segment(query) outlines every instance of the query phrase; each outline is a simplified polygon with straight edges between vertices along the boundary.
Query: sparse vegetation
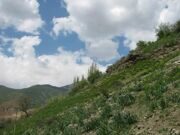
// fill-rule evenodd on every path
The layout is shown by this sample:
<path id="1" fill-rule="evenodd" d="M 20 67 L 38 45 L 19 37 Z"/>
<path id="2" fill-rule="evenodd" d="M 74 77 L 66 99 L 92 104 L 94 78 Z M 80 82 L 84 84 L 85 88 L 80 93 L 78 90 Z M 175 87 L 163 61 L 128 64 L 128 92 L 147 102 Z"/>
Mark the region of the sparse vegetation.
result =
<path id="1" fill-rule="evenodd" d="M 126 135 L 139 133 L 142 134 L 171 134 L 172 130 L 179 130 L 179 122 L 180 101 L 179 92 L 180 88 L 179 81 L 180 71 L 179 62 L 180 48 L 179 44 L 180 39 L 179 28 L 179 21 L 176 25 L 164 27 L 161 27 L 158 36 L 158 40 L 155 42 L 139 42 L 137 50 L 135 50 L 129 55 L 115 64 L 109 67 L 107 75 L 102 75 L 97 69 L 97 67 L 93 64 L 89 71 L 87 79 L 86 80 L 83 76 L 82 79 L 76 78 L 74 82 L 74 86 L 72 89 L 72 94 L 67 95 L 66 97 L 60 98 L 51 102 L 41 109 L 31 117 L 24 119 L 17 121 L 16 132 L 11 124 L 3 130 L 0 129 L 0 133 L 20 135 L 20 134 L 29 135 L 59 134 L 66 135 L 94 134 L 97 135 Z"/>
<path id="2" fill-rule="evenodd" d="M 88 75 L 86 80 L 84 76 L 83 75 L 81 79 L 78 77 L 76 77 L 74 78 L 73 87 L 70 93 L 71 94 L 77 93 L 79 90 L 83 89 L 89 85 L 91 85 L 98 79 L 102 76 L 102 74 L 99 70 L 96 64 L 95 63 L 91 63 L 93 64 L 91 65 L 88 71 Z"/>
<path id="3" fill-rule="evenodd" d="M 26 117 L 29 117 L 29 112 L 28 111 L 31 107 L 32 106 L 32 102 L 30 98 L 31 97 L 29 97 L 23 96 L 25 97 L 21 97 L 18 102 L 18 106 L 19 110 L 25 113 Z"/>

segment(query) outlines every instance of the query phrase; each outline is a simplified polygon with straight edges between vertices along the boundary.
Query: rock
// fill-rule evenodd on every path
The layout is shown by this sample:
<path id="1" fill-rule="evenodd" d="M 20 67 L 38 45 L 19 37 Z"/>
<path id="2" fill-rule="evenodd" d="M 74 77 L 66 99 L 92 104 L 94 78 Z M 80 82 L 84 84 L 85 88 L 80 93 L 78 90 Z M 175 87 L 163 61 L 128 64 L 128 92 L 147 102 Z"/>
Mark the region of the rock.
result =
<path id="1" fill-rule="evenodd" d="M 144 119 L 146 119 L 146 120 L 153 117 L 153 115 L 151 114 L 149 114 L 145 116 Z"/>
<path id="2" fill-rule="evenodd" d="M 170 135 L 180 135 L 180 131 L 175 129 L 170 129 Z"/>
<path id="3" fill-rule="evenodd" d="M 144 128 L 144 126 L 142 125 L 137 125 L 137 129 L 139 130 Z"/>
<path id="4" fill-rule="evenodd" d="M 176 135 L 180 135 L 180 131 L 178 130 L 177 130 L 173 133 Z"/>

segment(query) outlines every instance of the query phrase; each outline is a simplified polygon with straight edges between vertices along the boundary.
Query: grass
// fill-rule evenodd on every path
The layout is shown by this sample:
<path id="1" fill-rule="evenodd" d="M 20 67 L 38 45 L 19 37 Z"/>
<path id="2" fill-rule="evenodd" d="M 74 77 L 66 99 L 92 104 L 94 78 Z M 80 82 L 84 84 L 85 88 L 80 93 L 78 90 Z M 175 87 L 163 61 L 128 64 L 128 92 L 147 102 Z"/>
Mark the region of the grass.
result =
<path id="1" fill-rule="evenodd" d="M 156 111 L 163 111 L 172 107 L 180 105 L 179 88 L 179 84 L 180 68 L 172 63 L 167 65 L 168 62 L 180 55 L 179 50 L 174 50 L 174 52 L 166 54 L 163 58 L 150 58 L 138 61 L 132 65 L 120 70 L 115 70 L 110 74 L 106 74 L 99 78 L 95 83 L 82 88 L 70 95 L 54 100 L 44 107 L 39 109 L 37 113 L 33 114 L 30 118 L 19 120 L 16 124 L 16 129 L 14 133 L 12 124 L 8 125 L 4 130 L 0 130 L 0 133 L 4 133 L 18 135 L 24 134 L 25 135 L 38 135 L 51 134 L 76 135 L 88 133 L 90 134 L 105 135 L 129 134 L 133 129 L 133 125 L 135 125 L 143 119 L 140 118 L 148 113 L 152 114 Z M 154 50 L 161 48 L 169 48 L 175 46 L 180 35 L 171 35 L 166 38 L 161 39 L 156 42 L 149 43 L 140 50 L 145 54 L 154 52 Z M 143 112 L 141 117 L 141 112 Z"/>

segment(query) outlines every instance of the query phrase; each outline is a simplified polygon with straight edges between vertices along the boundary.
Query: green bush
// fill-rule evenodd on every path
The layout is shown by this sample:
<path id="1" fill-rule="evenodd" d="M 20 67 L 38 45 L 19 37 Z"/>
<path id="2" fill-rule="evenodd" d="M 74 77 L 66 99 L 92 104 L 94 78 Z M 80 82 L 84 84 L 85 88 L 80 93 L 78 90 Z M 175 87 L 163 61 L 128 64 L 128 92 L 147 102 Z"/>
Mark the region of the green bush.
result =
<path id="1" fill-rule="evenodd" d="M 88 80 L 91 84 L 95 83 L 96 80 L 102 76 L 102 73 L 99 71 L 94 71 L 96 72 L 92 73 L 88 76 Z"/>
<path id="2" fill-rule="evenodd" d="M 109 91 L 106 89 L 100 89 L 100 91 L 101 95 L 107 99 L 109 98 Z"/>
<path id="3" fill-rule="evenodd" d="M 143 86 L 142 83 L 139 83 L 135 82 L 135 84 L 131 87 L 130 87 L 129 91 L 134 91 L 138 92 L 143 90 Z"/>
<path id="4" fill-rule="evenodd" d="M 161 40 L 161 38 L 169 36 L 172 32 L 172 29 L 171 25 L 167 24 L 161 24 L 157 30 L 156 29 L 156 34 L 159 40 L 160 38 Z"/>
<path id="5" fill-rule="evenodd" d="M 159 109 L 163 110 L 169 106 L 168 100 L 166 98 L 162 97 L 163 98 L 155 99 L 149 102 L 149 107 L 150 111 L 155 111 L 153 110 Z"/>
<path id="6" fill-rule="evenodd" d="M 107 121 L 101 121 L 101 122 L 97 131 L 97 135 L 111 135 L 113 131 Z"/>
<path id="7" fill-rule="evenodd" d="M 156 99 L 161 99 L 159 98 L 163 97 L 163 93 L 167 91 L 168 88 L 166 82 L 161 81 L 157 81 L 159 82 L 155 82 L 157 83 L 153 85 L 148 87 L 145 92 L 146 98 L 149 102 L 150 101 Z"/>
<path id="8" fill-rule="evenodd" d="M 168 97 L 168 100 L 174 103 L 180 104 L 180 93 L 178 92 L 177 92 L 173 94 Z"/>
<path id="9" fill-rule="evenodd" d="M 178 20 L 174 26 L 174 32 L 179 33 L 180 33 L 180 19 L 179 22 Z"/>
<path id="10" fill-rule="evenodd" d="M 85 124 L 84 123 L 84 128 L 85 132 L 90 132 L 88 131 L 96 130 L 98 128 L 100 123 L 99 124 L 100 120 L 97 118 L 93 118 L 95 119 L 91 119 L 90 121 Z"/>
<path id="11" fill-rule="evenodd" d="M 137 122 L 137 116 L 132 114 L 128 112 L 118 112 L 113 118 L 114 123 L 116 127 L 125 128 L 123 127 L 128 126 Z"/>
<path id="12" fill-rule="evenodd" d="M 137 44 L 137 49 L 140 50 L 144 49 L 148 44 L 144 41 L 139 41 Z"/>
<path id="13" fill-rule="evenodd" d="M 165 98 L 161 98 L 158 103 L 160 109 L 162 109 L 162 110 L 168 107 L 168 102 Z"/>
<path id="14" fill-rule="evenodd" d="M 164 37 L 168 37 L 168 36 L 173 34 L 176 33 L 180 33 L 180 20 L 178 21 L 173 25 L 167 24 L 161 24 L 157 30 L 156 29 L 156 34 L 159 40 L 160 39 Z"/>
<path id="15" fill-rule="evenodd" d="M 90 81 L 88 82 L 92 84 L 95 83 L 96 80 L 102 76 L 102 74 L 97 67 L 97 65 L 93 63 L 89 69 L 88 71 L 88 75 L 87 80 Z"/>
<path id="16" fill-rule="evenodd" d="M 134 103 L 135 103 L 135 98 L 132 94 L 128 93 L 124 93 L 126 94 L 120 94 L 115 97 L 115 102 L 116 102 L 122 107 L 128 106 Z"/>
<path id="17" fill-rule="evenodd" d="M 156 101 L 152 101 L 149 103 L 149 107 L 150 111 L 154 111 L 157 107 L 158 109 L 157 101 L 155 100 Z"/>
<path id="18" fill-rule="evenodd" d="M 111 117 L 112 115 L 112 109 L 110 105 L 106 104 L 103 108 L 101 116 L 102 119 L 107 119 Z"/>
<path id="19" fill-rule="evenodd" d="M 77 76 L 74 80 L 73 86 L 70 94 L 75 93 L 87 86 L 88 86 L 88 82 L 83 76 L 81 81 L 80 79 L 79 81 L 79 78 Z"/>

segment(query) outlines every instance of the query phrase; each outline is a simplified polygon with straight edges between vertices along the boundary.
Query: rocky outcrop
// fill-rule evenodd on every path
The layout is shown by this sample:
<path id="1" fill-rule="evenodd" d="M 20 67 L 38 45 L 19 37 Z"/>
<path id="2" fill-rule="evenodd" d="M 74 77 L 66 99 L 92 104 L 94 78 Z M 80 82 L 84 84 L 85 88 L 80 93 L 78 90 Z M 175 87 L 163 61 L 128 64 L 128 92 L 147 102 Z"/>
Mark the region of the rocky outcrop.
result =
<path id="1" fill-rule="evenodd" d="M 124 57 L 123 57 L 118 61 L 114 64 L 108 67 L 109 68 L 105 71 L 109 74 L 110 74 L 116 71 L 119 71 L 130 66 L 134 64 L 138 61 L 148 59 L 160 59 L 165 57 L 170 54 L 174 54 L 172 53 L 180 51 L 180 44 L 178 44 L 172 47 L 162 47 L 155 50 L 150 53 L 143 53 L 140 51 L 135 50 L 135 51 L 129 54 L 128 56 Z"/>
<path id="2" fill-rule="evenodd" d="M 109 67 L 108 68 L 106 72 L 108 73 L 112 73 L 114 70 L 118 70 L 118 71 L 131 65 L 136 63 L 137 61 L 141 60 L 146 59 L 146 56 L 142 54 L 137 54 L 139 53 L 135 54 L 131 53 L 133 54 L 130 54 L 126 57 L 120 58 L 122 59 L 118 61 L 113 65 Z"/>

